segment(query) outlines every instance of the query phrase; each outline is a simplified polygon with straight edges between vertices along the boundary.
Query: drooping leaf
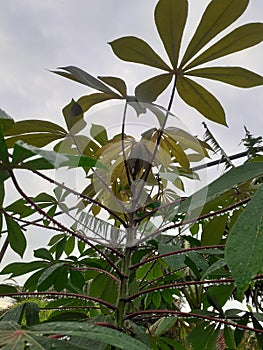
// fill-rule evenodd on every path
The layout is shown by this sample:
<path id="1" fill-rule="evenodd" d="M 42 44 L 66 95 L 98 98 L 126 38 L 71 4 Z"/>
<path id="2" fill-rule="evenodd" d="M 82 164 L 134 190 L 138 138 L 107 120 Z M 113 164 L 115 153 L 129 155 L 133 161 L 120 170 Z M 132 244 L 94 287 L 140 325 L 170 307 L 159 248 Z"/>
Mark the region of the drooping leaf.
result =
<path id="1" fill-rule="evenodd" d="M 203 228 L 201 240 L 201 244 L 205 246 L 211 245 L 215 245 L 220 244 L 222 236 L 224 232 L 228 218 L 228 215 L 220 215 L 212 218 Z"/>
<path id="2" fill-rule="evenodd" d="M 155 11 L 155 23 L 162 41 L 171 63 L 174 69 L 177 68 L 178 59 L 181 41 L 187 17 L 188 11 L 188 0 L 160 0 L 157 4 Z"/>
<path id="3" fill-rule="evenodd" d="M 125 81 L 120 78 L 116 77 L 106 76 L 100 76 L 98 78 L 107 84 L 114 88 L 121 93 L 122 97 L 124 97 L 124 99 L 127 95 L 127 89 Z"/>
<path id="4" fill-rule="evenodd" d="M 6 112 L 1 109 L 0 110 L 0 129 L 1 127 L 3 131 L 10 129 L 14 123 L 14 122 L 13 118 L 9 116 Z"/>
<path id="5" fill-rule="evenodd" d="M 241 295 L 246 289 L 253 278 L 262 268 L 263 264 L 262 245 L 263 247 L 263 185 L 261 185 L 243 211 L 235 222 L 228 237 L 225 250 L 225 259 L 235 280 L 235 282 Z"/>
<path id="6" fill-rule="evenodd" d="M 216 341 L 220 331 L 220 330 L 215 328 L 217 327 L 213 324 L 209 324 L 205 322 L 200 322 L 191 332 L 188 337 L 188 341 L 191 343 L 193 350 L 210 350 L 215 349 Z"/>
<path id="7" fill-rule="evenodd" d="M 210 120 L 211 120 L 220 124 L 226 125 L 225 113 L 220 103 L 216 98 L 216 97 L 203 87 L 197 83 L 190 79 L 183 76 L 178 76 L 177 85 L 177 89 L 178 93 L 183 100 L 189 105 L 194 108 L 198 111 L 205 117 Z"/>
<path id="8" fill-rule="evenodd" d="M 67 132 L 60 126 L 52 122 L 47 121 L 43 120 L 22 120 L 24 121 L 19 121 L 14 124 L 11 129 L 5 131 L 5 135 L 8 136 L 20 135 L 32 133 L 50 133 L 66 135 Z"/>
<path id="9" fill-rule="evenodd" d="M 249 0 L 212 0 L 208 5 L 202 17 L 194 35 L 191 40 L 188 46 L 181 62 L 180 67 L 182 67 L 206 44 L 218 34 L 239 18 L 248 6 Z"/>
<path id="10" fill-rule="evenodd" d="M 167 71 L 171 71 L 171 69 L 152 48 L 143 40 L 136 37 L 130 36 L 126 36 L 128 37 L 123 37 L 115 40 L 109 43 L 117 57 L 125 61 L 131 62 L 138 63 L 154 67 Z"/>
<path id="11" fill-rule="evenodd" d="M 26 247 L 26 240 L 25 236 L 17 222 L 13 220 L 13 219 L 6 215 L 5 214 L 5 218 L 8 232 L 8 240 L 10 245 L 14 252 L 15 252 L 21 256 L 21 258 L 23 257 Z"/>
<path id="12" fill-rule="evenodd" d="M 0 294 L 15 293 L 17 293 L 17 288 L 11 285 L 5 284 L 0 284 Z"/>
<path id="13" fill-rule="evenodd" d="M 185 75 L 195 76 L 203 78 L 217 80 L 228 84 L 233 85 L 238 87 L 247 88 L 263 85 L 263 77 L 253 72 L 243 68 L 239 67 L 210 67 L 206 68 L 202 68 L 188 71 Z"/>
<path id="14" fill-rule="evenodd" d="M 40 261 L 32 261 L 34 262 L 20 263 L 12 263 L 4 267 L 0 274 L 10 274 L 11 272 L 11 277 L 14 277 L 22 275 L 32 271 L 37 270 L 46 266 L 46 262 Z"/>
<path id="15" fill-rule="evenodd" d="M 217 42 L 201 54 L 189 64 L 184 68 L 185 71 L 196 66 L 216 59 L 245 49 L 258 44 L 263 40 L 263 23 L 250 23 L 241 26 L 237 28 Z"/>
<path id="16" fill-rule="evenodd" d="M 114 95 L 116 95 L 113 91 L 99 80 L 83 70 L 75 66 L 68 66 L 66 67 L 58 67 L 58 69 L 60 69 L 70 73 L 68 77 L 67 75 L 66 77 L 71 78 L 71 77 L 76 81 L 80 83 L 100 91 Z M 55 73 L 64 76 L 64 72 L 58 71 L 52 71 Z"/>
<path id="17" fill-rule="evenodd" d="M 5 313 L 1 319 L 1 322 L 13 321 L 14 322 L 21 323 L 23 316 L 25 308 L 25 303 L 21 304 L 19 304 L 13 308 L 12 308 Z"/>
<path id="18" fill-rule="evenodd" d="M 173 75 L 171 74 L 163 74 L 156 76 L 145 81 L 137 86 L 135 90 L 135 95 L 139 102 L 140 101 L 150 103 L 156 100 L 159 95 L 165 90 L 170 83 L 172 79 Z"/>
<path id="19" fill-rule="evenodd" d="M 228 347 L 228 348 L 233 349 L 237 348 L 236 347 L 236 343 L 234 335 L 234 330 L 227 326 L 225 326 L 224 329 L 224 338 L 225 342 Z"/>

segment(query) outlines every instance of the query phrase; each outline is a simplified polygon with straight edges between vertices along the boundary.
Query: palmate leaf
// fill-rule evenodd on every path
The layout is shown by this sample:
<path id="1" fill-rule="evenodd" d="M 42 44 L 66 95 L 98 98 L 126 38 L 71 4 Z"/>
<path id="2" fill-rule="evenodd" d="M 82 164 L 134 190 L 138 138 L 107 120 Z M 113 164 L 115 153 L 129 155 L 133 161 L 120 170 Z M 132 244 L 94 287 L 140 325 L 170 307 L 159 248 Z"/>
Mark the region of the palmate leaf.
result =
<path id="1" fill-rule="evenodd" d="M 235 282 L 239 291 L 239 296 L 242 297 L 245 290 L 248 288 L 249 284 L 255 275 L 262 269 L 263 263 L 262 247 L 263 245 L 263 184 L 258 189 L 249 203 L 235 222 L 230 232 L 230 234 L 227 240 L 225 252 L 225 259 L 235 280 Z"/>
<path id="2" fill-rule="evenodd" d="M 263 40 L 263 23 L 250 23 L 241 26 L 237 28 L 217 42 L 205 51 L 184 68 L 184 72 L 185 71 L 196 66 L 216 59 L 245 49 L 258 44 Z"/>
<path id="3" fill-rule="evenodd" d="M 188 0 L 160 0 L 157 4 L 155 11 L 155 21 L 159 34 L 169 58 L 172 65 L 174 69 L 177 68 L 178 59 L 182 36 L 184 30 L 188 12 Z"/>
<path id="4" fill-rule="evenodd" d="M 215 80 L 223 82 L 232 85 L 243 88 L 248 88 L 263 85 L 263 77 L 253 72 L 243 68 L 239 67 L 209 67 L 207 68 L 203 68 L 191 70 L 186 72 L 185 75 L 195 76 L 203 78 Z"/>
<path id="5" fill-rule="evenodd" d="M 211 120 L 220 124 L 226 125 L 225 113 L 219 101 L 210 92 L 200 85 L 192 80 L 183 76 L 178 76 L 177 83 L 177 90 L 179 95 L 186 103 L 194 108 L 198 111 L 205 117 L 210 120 Z"/>
<path id="6" fill-rule="evenodd" d="M 101 77 L 97 77 L 108 85 L 112 87 L 118 91 L 124 98 L 127 96 L 127 89 L 125 81 L 124 82 L 121 78 L 108 76 L 99 76 Z"/>
<path id="7" fill-rule="evenodd" d="M 109 43 L 117 57 L 125 61 L 143 64 L 158 68 L 167 71 L 171 71 L 171 69 L 152 48 L 143 40 L 136 37 L 130 36 L 126 36 L 128 37 L 123 37 L 115 40 Z"/>
<path id="8" fill-rule="evenodd" d="M 183 57 L 180 66 L 180 69 L 202 48 L 212 39 L 219 33 L 232 24 L 235 20 L 239 18 L 248 6 L 249 0 L 214 0 L 209 3 L 206 9 L 197 28 L 195 33 L 190 42 Z"/>

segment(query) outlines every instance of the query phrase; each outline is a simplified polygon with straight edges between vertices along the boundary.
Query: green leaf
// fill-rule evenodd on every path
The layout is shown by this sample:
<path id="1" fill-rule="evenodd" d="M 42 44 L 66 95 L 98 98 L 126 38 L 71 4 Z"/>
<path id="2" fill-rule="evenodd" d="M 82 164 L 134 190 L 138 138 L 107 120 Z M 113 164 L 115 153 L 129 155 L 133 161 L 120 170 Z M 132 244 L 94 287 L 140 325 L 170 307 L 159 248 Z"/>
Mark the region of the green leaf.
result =
<path id="1" fill-rule="evenodd" d="M 185 255 L 183 254 L 176 254 L 174 255 L 168 256 L 163 258 L 164 260 L 172 270 L 175 270 L 180 268 L 183 266 L 185 259 Z M 159 248 L 158 249 L 160 254 L 164 254 L 168 253 L 175 252 L 182 249 L 180 246 L 176 246 L 165 244 L 159 244 Z"/>
<path id="2" fill-rule="evenodd" d="M 138 101 L 151 103 L 151 102 L 155 101 L 160 94 L 165 90 L 170 83 L 172 79 L 173 75 L 171 74 L 163 74 L 156 76 L 145 81 L 138 85 L 135 90 L 135 94 Z"/>
<path id="3" fill-rule="evenodd" d="M 258 162 L 254 163 L 246 163 L 230 170 L 217 179 L 207 186 L 206 186 L 199 190 L 191 196 L 186 199 L 181 205 L 178 212 L 183 212 L 191 210 L 193 213 L 197 210 L 202 208 L 206 202 L 208 203 L 227 191 L 236 187 L 241 183 L 245 182 L 249 180 L 262 175 L 263 173 L 263 162 Z"/>
<path id="4" fill-rule="evenodd" d="M 206 68 L 202 68 L 189 71 L 185 75 L 195 76 L 208 79 L 216 80 L 232 85 L 243 88 L 248 88 L 263 85 L 263 77 L 253 72 L 243 68 L 239 67 L 210 67 Z"/>
<path id="5" fill-rule="evenodd" d="M 158 292 L 153 293 L 152 297 L 152 301 L 154 305 L 156 308 L 157 310 L 160 306 L 161 302 L 161 296 L 160 292 L 156 291 Z"/>
<path id="6" fill-rule="evenodd" d="M 214 308 L 220 312 L 222 312 L 222 309 L 225 304 L 229 299 L 234 290 L 235 287 L 232 285 L 216 285 L 208 287 L 208 288 L 204 295 L 204 308 L 208 308 L 209 306 L 213 306 Z"/>
<path id="7" fill-rule="evenodd" d="M 224 259 L 220 259 L 218 260 L 214 263 L 206 270 L 204 272 L 202 276 L 203 281 L 208 276 L 219 269 L 225 266 L 226 264 L 225 260 Z"/>
<path id="8" fill-rule="evenodd" d="M 68 129 L 71 134 L 76 134 L 85 128 L 86 124 L 85 120 L 83 118 L 83 111 L 81 105 L 77 102 L 72 99 L 70 103 L 66 106 L 62 110 L 64 118 L 66 122 L 67 126 Z"/>
<path id="9" fill-rule="evenodd" d="M 236 343 L 234 335 L 234 332 L 230 327 L 226 326 L 224 328 L 224 339 L 226 344 L 228 348 L 232 349 L 236 349 Z"/>
<path id="10" fill-rule="evenodd" d="M 172 65 L 174 69 L 177 68 L 178 59 L 182 36 L 184 30 L 188 12 L 188 0 L 160 0 L 157 4 L 155 11 L 155 21 L 159 34 L 169 58 Z"/>
<path id="11" fill-rule="evenodd" d="M 46 266 L 46 262 L 40 261 L 32 261 L 34 262 L 20 263 L 12 263 L 4 267 L 0 274 L 10 274 L 11 272 L 11 277 L 14 277 L 22 275 L 32 271 L 37 270 Z"/>
<path id="12" fill-rule="evenodd" d="M 13 286 L 5 284 L 0 284 L 0 294 L 15 293 L 17 293 L 17 288 Z"/>
<path id="13" fill-rule="evenodd" d="M 118 97 L 113 97 L 112 95 L 104 93 L 93 93 L 95 94 L 86 95 L 79 98 L 77 102 L 81 107 L 83 111 L 84 112 L 88 111 L 90 108 L 96 104 L 109 100 L 110 100 Z"/>
<path id="14" fill-rule="evenodd" d="M 12 219 L 9 216 L 5 215 L 5 217 L 8 233 L 8 240 L 10 245 L 13 250 L 14 251 L 22 257 L 20 258 L 22 258 L 26 248 L 26 239 L 19 225 Z"/>
<path id="15" fill-rule="evenodd" d="M 184 71 L 196 66 L 216 59 L 245 49 L 258 44 L 263 40 L 263 23 L 251 23 L 243 25 L 237 28 L 217 42 L 205 51 L 184 68 Z"/>
<path id="16" fill-rule="evenodd" d="M 124 350 L 150 350 L 146 345 L 134 338 L 114 329 L 109 328 L 105 327 L 88 325 L 87 323 L 71 322 L 56 322 L 55 324 L 51 323 L 41 324 L 31 327 L 31 331 L 39 332 L 41 334 L 62 334 L 70 336 L 76 336 L 88 339 L 98 340 L 106 344 L 112 345 Z"/>
<path id="17" fill-rule="evenodd" d="M 32 326 L 39 323 L 39 307 L 36 303 L 32 302 L 26 302 L 25 305 L 25 312 L 26 322 L 27 326 Z"/>
<path id="18" fill-rule="evenodd" d="M 195 32 L 195 33 L 190 42 L 183 57 L 180 67 L 182 67 L 202 48 L 212 39 L 219 33 L 232 24 L 235 20 L 239 18 L 248 6 L 249 0 L 214 0 L 210 2 L 205 11 Z"/>
<path id="19" fill-rule="evenodd" d="M 102 82 L 83 70 L 75 66 L 69 66 L 65 67 L 58 67 L 58 69 L 60 69 L 70 73 L 71 74 L 67 75 L 66 76 L 64 72 L 56 71 L 52 71 L 55 73 L 63 76 L 73 80 L 90 87 L 97 90 L 114 95 L 116 95 L 113 91 L 104 84 Z"/>
<path id="20" fill-rule="evenodd" d="M 194 81 L 183 76 L 178 76 L 177 83 L 177 90 L 180 97 L 189 105 L 194 108 L 198 111 L 205 117 L 210 120 L 211 120 L 220 124 L 226 125 L 225 117 L 225 113 L 220 103 L 210 92 Z"/>
<path id="21" fill-rule="evenodd" d="M 40 248 L 36 250 L 34 250 L 34 257 L 39 258 L 45 260 L 52 261 L 54 260 L 50 252 L 45 248 Z"/>
<path id="22" fill-rule="evenodd" d="M 121 78 L 108 76 L 103 76 L 105 77 L 99 76 L 101 77 L 97 77 L 104 82 L 108 85 L 109 85 L 117 90 L 117 91 L 121 93 L 121 95 L 125 98 L 127 95 L 127 89 L 125 81 L 124 82 Z"/>
<path id="23" fill-rule="evenodd" d="M 21 140 L 36 147 L 42 147 L 47 145 L 59 139 L 64 138 L 64 135 L 60 134 L 42 133 L 38 133 L 36 134 L 26 134 L 10 137 L 6 139 L 6 143 L 8 147 L 9 148 L 13 148 L 15 143 L 16 142 Z"/>
<path id="24" fill-rule="evenodd" d="M 25 308 L 25 303 L 21 304 L 19 304 L 13 308 L 12 308 L 5 313 L 1 319 L 1 322 L 12 321 L 19 323 L 21 323 L 23 316 Z"/>
<path id="25" fill-rule="evenodd" d="M 262 269 L 263 263 L 262 247 L 263 245 L 263 183 L 258 189 L 244 210 L 235 222 L 228 237 L 225 250 L 225 258 L 239 291 L 242 293 L 248 288 L 249 284 L 255 275 Z"/>
<path id="26" fill-rule="evenodd" d="M 90 131 L 91 136 L 102 146 L 106 145 L 108 142 L 108 138 L 106 129 L 101 125 L 96 124 L 92 124 Z"/>
<path id="27" fill-rule="evenodd" d="M 5 135 L 8 136 L 20 135 L 32 133 L 48 133 L 64 135 L 64 137 L 67 133 L 66 130 L 61 127 L 55 123 L 43 120 L 22 120 L 24 121 L 19 121 L 14 124 L 12 128 L 6 131 L 5 130 Z"/>
<path id="28" fill-rule="evenodd" d="M 5 165 L 9 165 L 9 159 L 7 147 L 2 131 L 1 127 L 0 130 L 0 151 L 1 149 L 0 156 L 0 164 L 1 166 L 1 162 Z M 2 169 L 1 170 L 2 172 Z"/>
<path id="29" fill-rule="evenodd" d="M 71 254 L 74 249 L 75 245 L 75 238 L 74 236 L 70 236 L 67 240 L 66 245 L 64 250 L 68 257 Z"/>
<path id="30" fill-rule="evenodd" d="M 3 131 L 10 129 L 14 123 L 14 122 L 13 118 L 9 116 L 6 112 L 1 109 L 0 110 L 0 129 L 1 127 Z"/>
<path id="31" fill-rule="evenodd" d="M 54 264 L 53 264 L 46 268 L 42 273 L 38 281 L 38 291 L 44 291 L 48 289 L 52 285 L 55 280 L 57 273 L 64 264 L 63 262 L 59 262 Z"/>
<path id="32" fill-rule="evenodd" d="M 160 57 L 145 41 L 136 37 L 130 36 L 126 36 L 128 37 L 123 37 L 115 40 L 109 43 L 117 57 L 125 61 L 131 62 L 138 63 L 154 67 L 167 71 L 171 71 L 171 69 Z"/>
<path id="33" fill-rule="evenodd" d="M 189 335 L 187 340 L 191 343 L 193 350 L 208 350 L 215 349 L 216 341 L 219 334 L 219 330 L 216 330 L 214 324 L 209 325 L 205 322 L 202 322 L 197 325 Z"/>
<path id="34" fill-rule="evenodd" d="M 173 327 L 177 321 L 177 317 L 163 317 L 159 319 L 154 325 L 157 323 L 157 327 L 155 326 L 154 329 L 154 336 L 158 337 L 169 330 L 169 329 Z"/>
<path id="35" fill-rule="evenodd" d="M 205 246 L 211 245 L 215 245 L 220 244 L 222 236 L 224 232 L 228 218 L 228 215 L 219 215 L 221 216 L 216 216 L 210 220 L 209 221 L 204 227 L 202 233 L 201 244 Z"/>

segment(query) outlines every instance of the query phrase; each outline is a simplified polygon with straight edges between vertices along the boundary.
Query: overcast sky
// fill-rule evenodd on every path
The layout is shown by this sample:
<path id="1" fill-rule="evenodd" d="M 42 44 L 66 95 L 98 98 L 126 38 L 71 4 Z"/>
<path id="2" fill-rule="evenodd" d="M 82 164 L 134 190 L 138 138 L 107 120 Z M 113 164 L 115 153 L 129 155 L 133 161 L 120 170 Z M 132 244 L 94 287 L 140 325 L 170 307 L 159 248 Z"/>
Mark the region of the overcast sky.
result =
<path id="1" fill-rule="evenodd" d="M 131 95 L 136 84 L 160 72 L 156 69 L 121 61 L 115 56 L 107 43 L 122 36 L 131 35 L 137 36 L 145 40 L 166 60 L 166 56 L 154 25 L 153 14 L 157 0 L 95 0 L 10 0 L 0 2 L 0 74 L 1 78 L 0 89 L 0 108 L 4 110 L 16 120 L 31 119 L 44 119 L 63 124 L 61 109 L 73 98 L 78 98 L 93 91 L 83 86 L 48 72 L 48 69 L 54 69 L 59 66 L 75 65 L 94 75 L 109 75 L 122 77 L 126 81 Z M 207 81 L 204 85 L 219 98 L 226 111 L 228 128 L 208 122 L 209 126 L 229 154 L 241 151 L 237 146 L 244 135 L 243 124 L 256 136 L 263 135 L 262 110 L 263 105 L 262 88 L 241 89 L 217 82 Z M 215 64 L 242 66 L 261 74 L 263 49 L 262 44 L 218 60 Z M 176 96 L 173 111 L 186 124 L 193 134 L 202 135 L 201 121 L 204 121 L 197 112 L 185 104 Z M 187 44 L 209 0 L 189 0 L 189 16 L 183 42 L 183 48 Z M 246 12 L 225 33 L 238 25 L 253 21 L 258 22 L 263 20 L 263 0 L 251 0 Z M 167 105 L 167 94 L 160 99 L 163 104 Z"/>

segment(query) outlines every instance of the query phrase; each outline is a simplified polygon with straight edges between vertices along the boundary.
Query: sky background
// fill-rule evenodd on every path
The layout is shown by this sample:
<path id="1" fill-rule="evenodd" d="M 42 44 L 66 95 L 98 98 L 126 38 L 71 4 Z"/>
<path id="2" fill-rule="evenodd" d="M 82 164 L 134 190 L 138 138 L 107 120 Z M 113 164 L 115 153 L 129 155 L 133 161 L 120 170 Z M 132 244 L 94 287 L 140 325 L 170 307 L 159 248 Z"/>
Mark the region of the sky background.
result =
<path id="1" fill-rule="evenodd" d="M 61 110 L 72 98 L 76 99 L 93 91 L 86 87 L 48 72 L 59 66 L 75 65 L 95 76 L 119 76 L 127 82 L 129 94 L 133 94 L 134 89 L 140 82 L 159 73 L 157 69 L 122 61 L 115 56 L 107 43 L 122 36 L 133 35 L 145 40 L 167 61 L 165 53 L 154 24 L 153 15 L 157 0 L 132 0 L 128 1 L 118 0 L 11 0 L 0 2 L 0 74 L 1 78 L 0 91 L 0 108 L 4 110 L 16 120 L 33 119 L 45 119 L 63 125 Z M 262 111 L 263 103 L 262 88 L 240 89 L 218 82 L 204 81 L 204 85 L 220 100 L 226 112 L 228 128 L 206 121 L 211 130 L 229 155 L 244 150 L 238 145 L 244 135 L 243 124 L 256 136 L 263 135 Z M 240 66 L 262 74 L 262 66 L 263 46 L 259 45 L 212 62 L 213 65 Z M 203 130 L 201 124 L 204 120 L 194 109 L 184 104 L 176 94 L 173 111 L 193 134 L 202 136 Z M 182 46 L 183 50 L 189 41 L 209 0 L 189 0 L 189 15 Z M 236 26 L 251 22 L 263 21 L 263 0 L 251 0 L 246 12 L 222 34 L 224 35 Z M 160 98 L 159 102 L 166 107 L 169 95 L 165 93 Z M 39 239 L 32 239 L 33 245 L 41 246 Z M 8 260 L 17 260 L 17 256 L 10 253 Z M 113 122 L 110 118 L 104 121 L 110 127 Z M 95 120 L 99 112 L 91 114 L 91 120 Z M 115 115 L 114 123 L 118 123 L 119 117 Z M 25 186 L 32 186 L 28 182 L 24 179 Z M 105 108 L 110 105 L 106 103 Z"/>

